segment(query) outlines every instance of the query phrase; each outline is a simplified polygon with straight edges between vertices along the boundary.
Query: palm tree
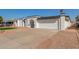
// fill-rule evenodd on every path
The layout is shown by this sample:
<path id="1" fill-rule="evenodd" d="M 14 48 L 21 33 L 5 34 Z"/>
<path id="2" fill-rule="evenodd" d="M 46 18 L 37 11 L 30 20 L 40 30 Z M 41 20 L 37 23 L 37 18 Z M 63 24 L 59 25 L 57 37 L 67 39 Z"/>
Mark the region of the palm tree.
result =
<path id="1" fill-rule="evenodd" d="M 3 17 L 1 15 L 0 18 L 0 24 L 3 20 Z"/>

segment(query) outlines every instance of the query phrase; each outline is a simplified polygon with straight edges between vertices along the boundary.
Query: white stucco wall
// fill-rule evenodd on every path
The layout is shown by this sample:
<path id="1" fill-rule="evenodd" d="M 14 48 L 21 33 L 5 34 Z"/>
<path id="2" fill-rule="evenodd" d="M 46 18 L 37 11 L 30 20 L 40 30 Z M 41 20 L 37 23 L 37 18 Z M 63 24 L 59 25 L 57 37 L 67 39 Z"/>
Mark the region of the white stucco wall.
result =
<path id="1" fill-rule="evenodd" d="M 65 21 L 65 28 L 67 28 L 71 26 L 71 25 L 70 21 Z"/>
<path id="2" fill-rule="evenodd" d="M 24 27 L 24 23 L 23 20 L 18 20 L 14 22 L 14 23 L 16 27 Z"/>
<path id="3" fill-rule="evenodd" d="M 15 27 L 17 27 L 17 22 L 15 20 L 14 23 Z"/>
<path id="4" fill-rule="evenodd" d="M 23 21 L 22 20 L 18 20 L 18 27 L 23 27 Z"/>
<path id="5" fill-rule="evenodd" d="M 65 16 L 61 16 L 60 18 L 60 22 L 61 30 L 65 30 Z"/>
<path id="6" fill-rule="evenodd" d="M 34 28 L 39 28 L 37 20 L 37 18 L 30 18 L 26 20 L 27 25 L 26 23 L 27 28 L 28 27 L 31 27 L 30 22 L 30 20 L 33 20 L 34 22 Z"/>
<path id="7" fill-rule="evenodd" d="M 71 25 L 70 21 L 66 21 L 65 18 L 65 16 L 63 16 L 59 19 L 61 19 L 61 30 L 64 30 L 71 26 Z"/>

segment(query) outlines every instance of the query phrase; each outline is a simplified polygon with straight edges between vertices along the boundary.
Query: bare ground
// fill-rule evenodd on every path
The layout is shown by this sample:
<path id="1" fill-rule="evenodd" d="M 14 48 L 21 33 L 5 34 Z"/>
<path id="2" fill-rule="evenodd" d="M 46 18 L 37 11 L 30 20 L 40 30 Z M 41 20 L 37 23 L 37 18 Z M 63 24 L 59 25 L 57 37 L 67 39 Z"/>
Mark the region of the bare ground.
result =
<path id="1" fill-rule="evenodd" d="M 61 31 L 56 34 L 50 38 L 40 43 L 38 47 L 37 45 L 37 48 L 45 48 L 43 49 L 48 48 L 52 49 L 51 48 L 57 49 L 55 48 L 60 48 L 64 49 L 67 48 L 67 49 L 71 48 L 69 49 L 74 48 L 79 48 L 79 35 L 78 30 L 74 29 L 68 29 L 64 31 Z"/>
<path id="2" fill-rule="evenodd" d="M 60 48 L 58 49 L 63 48 L 61 49 L 68 48 L 66 49 L 73 48 L 79 48 L 79 30 L 73 29 L 68 29 L 63 31 L 57 32 L 57 30 L 47 29 L 37 29 L 23 28 L 17 28 L 17 29 L 6 31 L 0 31 L 0 47 L 1 49 L 5 48 L 6 50 L 6 48 L 13 49 L 22 49 L 29 48 L 44 49 L 50 49 L 55 48 L 53 49 Z"/>
<path id="3" fill-rule="evenodd" d="M 20 48 L 37 48 L 35 47 L 39 46 L 40 43 L 46 40 L 52 36 L 57 33 L 57 30 L 47 29 L 37 29 L 23 28 L 18 28 L 13 30 L 1 31 L 0 34 L 0 48 L 11 48 L 9 49 L 14 48 L 14 49 L 17 48 L 17 49 Z"/>

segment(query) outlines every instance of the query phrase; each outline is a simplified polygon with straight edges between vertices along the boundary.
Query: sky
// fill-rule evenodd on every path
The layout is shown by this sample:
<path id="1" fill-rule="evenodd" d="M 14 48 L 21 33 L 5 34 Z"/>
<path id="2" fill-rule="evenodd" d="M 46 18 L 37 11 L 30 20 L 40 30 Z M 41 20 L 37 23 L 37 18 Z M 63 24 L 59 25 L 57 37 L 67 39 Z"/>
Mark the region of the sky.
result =
<path id="1" fill-rule="evenodd" d="M 34 15 L 45 16 L 56 16 L 60 14 L 59 10 L 60 12 L 60 9 L 0 9 L 0 16 L 1 16 L 6 20 L 14 18 L 20 18 Z M 64 9 L 64 11 L 65 15 L 66 15 L 70 16 L 71 20 L 74 20 L 77 15 L 79 15 L 79 9 Z"/>

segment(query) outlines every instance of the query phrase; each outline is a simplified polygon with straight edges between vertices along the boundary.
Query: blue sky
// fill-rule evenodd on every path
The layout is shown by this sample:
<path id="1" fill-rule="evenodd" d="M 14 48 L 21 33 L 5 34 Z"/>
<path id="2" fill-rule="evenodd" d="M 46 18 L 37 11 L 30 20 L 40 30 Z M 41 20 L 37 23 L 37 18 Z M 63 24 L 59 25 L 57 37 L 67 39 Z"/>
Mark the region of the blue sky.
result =
<path id="1" fill-rule="evenodd" d="M 25 17 L 33 15 L 47 16 L 54 16 L 59 15 L 59 10 L 61 9 L 0 9 L 0 16 L 4 16 L 2 17 L 6 20 L 12 18 L 18 18 Z M 65 14 L 70 16 L 72 20 L 76 17 L 75 16 L 79 15 L 79 9 L 64 9 Z"/>

